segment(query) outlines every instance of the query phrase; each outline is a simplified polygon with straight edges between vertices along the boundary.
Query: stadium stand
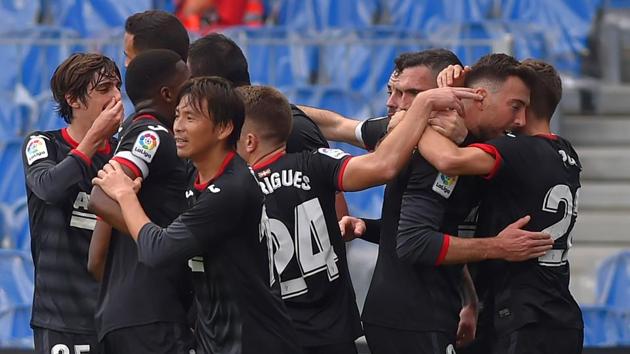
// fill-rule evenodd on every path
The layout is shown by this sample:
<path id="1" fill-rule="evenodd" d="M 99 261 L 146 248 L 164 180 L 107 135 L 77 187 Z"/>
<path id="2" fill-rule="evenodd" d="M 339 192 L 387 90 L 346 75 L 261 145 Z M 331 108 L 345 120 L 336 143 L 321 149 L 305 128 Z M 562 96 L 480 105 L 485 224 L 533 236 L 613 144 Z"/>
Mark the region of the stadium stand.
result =
<path id="1" fill-rule="evenodd" d="M 558 130 L 575 144 L 584 168 L 579 217 L 574 233 L 574 247 L 571 252 L 572 272 L 572 290 L 584 308 L 586 346 L 630 346 L 630 298 L 628 253 L 617 254 L 620 248 L 630 248 L 630 154 L 630 102 L 627 98 L 630 93 L 630 50 L 630 1 L 624 0 L 473 0 L 453 1 L 377 0 L 353 1 L 315 0 L 267 0 L 265 4 L 269 26 L 261 28 L 232 28 L 224 31 L 242 47 L 249 61 L 252 81 L 281 87 L 293 102 L 331 109 L 355 118 L 383 115 L 384 111 L 384 87 L 391 72 L 393 58 L 402 52 L 436 46 L 452 48 L 468 65 L 490 51 L 509 52 L 520 58 L 533 57 L 549 60 L 563 72 L 565 88 Z M 174 2 L 167 0 L 43 0 L 33 1 L 0 1 L 0 101 L 0 172 L 0 310 L 0 347 L 32 347 L 31 333 L 28 325 L 32 292 L 32 264 L 30 260 L 30 244 L 20 148 L 23 136 L 30 131 L 55 129 L 63 123 L 54 112 L 48 87 L 53 70 L 62 60 L 75 51 L 99 51 L 113 58 L 122 67 L 122 27 L 126 16 L 152 7 L 174 11 Z M 360 306 L 367 291 L 375 249 L 359 240 L 348 246 L 352 274 Z M 369 192 L 347 194 L 351 211 L 358 215 L 378 217 L 382 191 L 378 189 Z M 586 78 L 581 73 L 589 65 L 594 78 Z M 589 53 L 598 60 L 593 64 L 582 59 Z M 361 153 L 357 148 L 341 146 L 352 153 Z"/>

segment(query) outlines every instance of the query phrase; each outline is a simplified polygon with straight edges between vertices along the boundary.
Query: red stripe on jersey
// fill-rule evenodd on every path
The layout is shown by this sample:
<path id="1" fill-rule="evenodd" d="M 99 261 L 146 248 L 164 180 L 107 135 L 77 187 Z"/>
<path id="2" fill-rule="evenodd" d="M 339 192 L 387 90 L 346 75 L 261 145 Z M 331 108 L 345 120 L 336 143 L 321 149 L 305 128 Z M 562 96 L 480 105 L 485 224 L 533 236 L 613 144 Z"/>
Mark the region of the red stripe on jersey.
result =
<path id="1" fill-rule="evenodd" d="M 485 176 L 482 177 L 487 180 L 494 178 L 496 174 L 501 166 L 502 162 L 502 157 L 496 147 L 492 145 L 480 143 L 470 144 L 469 147 L 475 147 L 480 149 L 485 152 L 494 157 L 495 161 L 494 165 L 491 171 Z"/>
<path id="2" fill-rule="evenodd" d="M 89 166 L 91 166 L 92 163 L 91 158 L 82 152 L 76 149 L 73 149 L 69 152 L 72 154 L 80 158 Z"/>
<path id="3" fill-rule="evenodd" d="M 438 266 L 443 262 L 447 254 L 450 244 L 450 238 L 451 236 L 447 234 L 444 234 L 444 236 L 440 252 L 437 259 L 436 260 L 435 265 Z"/>
<path id="4" fill-rule="evenodd" d="M 552 140 L 558 140 L 558 136 L 552 133 L 547 133 L 549 134 L 537 134 L 534 136 L 541 137 Z"/>
<path id="5" fill-rule="evenodd" d="M 267 159 L 264 160 L 252 166 L 252 169 L 256 171 L 266 167 L 267 166 L 275 162 L 279 159 L 286 154 L 286 153 L 285 149 L 274 154 Z"/>
<path id="6" fill-rule="evenodd" d="M 343 176 L 345 172 L 345 170 L 349 162 L 352 158 L 352 156 L 350 156 L 344 161 L 342 163 L 338 176 L 338 188 L 340 191 L 344 191 L 343 184 Z"/>
<path id="7" fill-rule="evenodd" d="M 234 151 L 230 151 L 226 156 L 222 162 L 217 172 L 211 179 L 204 183 L 201 183 L 199 179 L 199 175 L 198 171 L 196 176 L 194 184 L 194 188 L 198 190 L 198 191 L 202 191 L 208 187 L 208 185 L 214 181 L 222 175 L 230 161 L 233 159 L 236 154 Z"/>
<path id="8" fill-rule="evenodd" d="M 116 156 L 111 159 L 115 161 L 116 161 L 122 165 L 123 165 L 129 168 L 134 174 L 136 178 L 139 177 L 143 177 L 141 170 L 131 161 L 121 157 L 117 156 Z"/>
<path id="9" fill-rule="evenodd" d="M 63 128 L 62 130 L 61 128 L 61 133 L 64 140 L 74 149 L 78 148 L 79 143 L 73 139 L 67 131 L 67 128 Z M 97 150 L 97 152 L 102 153 L 108 155 L 111 153 L 111 146 L 109 142 L 110 141 L 105 141 L 105 145 L 104 147 Z"/>

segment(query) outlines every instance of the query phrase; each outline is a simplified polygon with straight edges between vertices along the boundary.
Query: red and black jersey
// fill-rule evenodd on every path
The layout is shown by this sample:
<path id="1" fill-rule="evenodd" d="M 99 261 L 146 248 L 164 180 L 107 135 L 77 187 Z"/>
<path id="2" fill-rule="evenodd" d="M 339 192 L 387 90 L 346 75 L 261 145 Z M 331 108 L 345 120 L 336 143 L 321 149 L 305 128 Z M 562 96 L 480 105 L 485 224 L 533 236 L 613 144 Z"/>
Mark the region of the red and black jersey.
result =
<path id="1" fill-rule="evenodd" d="M 268 224 L 263 205 L 263 195 L 251 171 L 244 161 L 232 151 L 225 159 L 217 176 L 203 184 L 195 183 L 194 204 L 165 229 L 151 222 L 143 226 L 138 237 L 138 254 L 140 261 L 153 267 L 187 260 L 196 256 L 203 256 L 203 277 L 204 293 L 196 293 L 197 297 L 206 297 L 201 302 L 207 306 L 197 313 L 197 337 L 200 353 L 299 353 L 295 331 L 280 297 L 279 280 L 274 270 L 271 243 L 268 233 Z"/>
<path id="2" fill-rule="evenodd" d="M 469 216 L 478 202 L 476 183 L 473 178 L 451 177 L 440 173 L 415 150 L 408 165 L 393 182 L 386 185 L 380 230 L 379 252 L 375 269 L 365 303 L 362 317 L 364 322 L 374 325 L 412 331 L 441 331 L 454 338 L 456 333 L 462 301 L 459 289 L 462 282 L 462 265 L 441 265 L 447 253 L 451 235 L 458 236 L 469 230 L 475 224 L 470 222 Z M 365 121 L 361 126 L 363 143 L 368 147 L 374 147 L 385 134 L 388 118 Z"/>
<path id="3" fill-rule="evenodd" d="M 343 175 L 345 167 L 352 157 L 339 149 L 321 148 L 315 151 L 287 154 L 281 152 L 258 164 L 253 167 L 261 189 L 266 196 L 265 203 L 274 245 L 274 260 L 281 279 L 280 286 L 283 297 L 298 333 L 301 346 L 318 346 L 354 341 L 361 333 L 360 319 L 347 265 L 345 244 L 341 237 L 335 210 L 335 192 L 343 190 Z"/>
<path id="4" fill-rule="evenodd" d="M 287 140 L 287 152 L 291 153 L 305 151 L 313 151 L 319 148 L 327 148 L 330 146 L 317 125 L 301 110 L 296 106 L 292 104 L 291 107 L 293 122 L 292 129 Z"/>
<path id="5" fill-rule="evenodd" d="M 569 265 L 567 257 L 571 244 L 571 232 L 576 221 L 581 167 L 578 155 L 568 141 L 556 135 L 519 136 L 507 135 L 482 144 L 472 144 L 495 157 L 495 169 L 487 176 L 488 188 L 481 204 L 479 216 L 480 233 L 494 235 L 516 220 L 528 214 L 532 218 L 525 228 L 532 231 L 542 231 L 550 233 L 555 241 L 553 248 L 544 256 L 534 260 L 514 263 L 493 261 L 492 273 L 494 292 L 494 324 L 499 332 L 512 331 L 530 323 L 559 328 L 582 328 L 583 324 L 580 309 L 569 291 Z"/>
<path id="6" fill-rule="evenodd" d="M 130 236 L 113 229 L 105 270 L 99 295 L 98 308 L 96 315 L 99 339 L 110 331 L 120 328 L 151 323 L 160 321 L 186 323 L 186 313 L 190 300 L 191 289 L 189 272 L 185 261 L 165 265 L 161 267 L 150 267 L 138 262 L 137 249 L 136 244 Z M 135 115 L 131 121 L 120 134 L 120 141 L 114 155 L 113 159 L 132 170 L 136 176 L 143 178 L 141 189 L 138 194 L 139 201 L 149 218 L 159 225 L 166 226 L 185 209 L 186 172 L 185 163 L 177 157 L 174 138 L 167 127 L 155 112 L 142 112 Z"/>
<path id="7" fill-rule="evenodd" d="M 79 144 L 70 137 L 65 128 L 60 130 L 43 132 L 34 132 L 28 135 L 24 141 L 22 154 L 26 179 L 32 257 L 35 268 L 35 284 L 31 325 L 63 332 L 86 334 L 95 334 L 94 314 L 98 289 L 98 284 L 87 271 L 87 260 L 90 241 L 97 217 L 88 211 L 89 194 L 92 188 L 91 180 L 102 167 L 111 158 L 112 147 L 110 142 L 95 154 L 91 159 L 75 149 Z"/>

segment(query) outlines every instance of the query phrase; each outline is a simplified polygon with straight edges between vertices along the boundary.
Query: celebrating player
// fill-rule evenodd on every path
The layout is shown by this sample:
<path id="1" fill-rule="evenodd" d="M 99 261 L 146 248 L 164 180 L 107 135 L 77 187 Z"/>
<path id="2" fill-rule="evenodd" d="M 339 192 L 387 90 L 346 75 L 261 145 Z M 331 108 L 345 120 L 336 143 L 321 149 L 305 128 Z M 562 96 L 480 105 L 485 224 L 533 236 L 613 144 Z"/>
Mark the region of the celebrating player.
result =
<path id="1" fill-rule="evenodd" d="M 279 295 L 279 282 L 274 271 L 272 252 L 263 205 L 263 195 L 249 167 L 234 151 L 244 119 L 243 103 L 227 81 L 219 78 L 202 77 L 191 80 L 183 87 L 174 128 L 178 156 L 192 160 L 198 175 L 188 194 L 193 194 L 191 207 L 165 228 L 153 223 L 145 213 L 133 189 L 140 179 L 134 181 L 122 172 L 122 167 L 116 161 L 105 167 L 94 182 L 121 205 L 125 205 L 123 216 L 131 236 L 137 245 L 138 258 L 142 263 L 152 267 L 158 267 L 184 261 L 194 256 L 203 256 L 203 280 L 210 291 L 205 301 L 211 308 L 198 315 L 209 317 L 199 318 L 214 330 L 210 333 L 203 331 L 197 334 L 199 353 L 300 353 L 294 330 Z"/>
<path id="2" fill-rule="evenodd" d="M 90 207 L 105 221 L 116 228 L 113 232 L 110 243 L 94 234 L 90 252 L 90 263 L 93 271 L 103 274 L 96 316 L 99 336 L 107 353 L 187 353 L 193 347 L 191 334 L 186 323 L 186 312 L 190 303 L 190 285 L 185 262 L 169 264 L 161 267 L 150 267 L 138 261 L 136 244 L 127 236 L 128 226 L 122 218 L 120 205 L 107 197 L 99 188 L 94 187 Z M 178 158 L 172 131 L 178 92 L 189 76 L 187 66 L 175 52 L 161 49 L 146 51 L 138 55 L 129 65 L 125 79 L 125 87 L 136 111 L 129 125 L 120 133 L 121 137 L 113 159 L 123 166 L 126 173 L 135 178 L 142 177 L 144 181 L 139 192 L 139 198 L 143 206 L 158 225 L 167 226 L 185 207 L 186 170 L 184 162 Z"/>
<path id="3" fill-rule="evenodd" d="M 94 321 L 98 284 L 87 272 L 87 258 L 90 239 L 97 217 L 87 210 L 91 187 L 90 181 L 96 173 L 111 157 L 111 138 L 122 121 L 123 113 L 120 91 L 120 73 L 114 62 L 105 56 L 94 54 L 74 54 L 57 67 L 51 81 L 51 88 L 59 114 L 68 125 L 60 130 L 30 133 L 24 141 L 23 154 L 32 245 L 32 256 L 35 268 L 35 285 L 31 325 L 34 331 L 35 351 L 42 354 L 64 352 L 99 353 L 98 349 Z"/>

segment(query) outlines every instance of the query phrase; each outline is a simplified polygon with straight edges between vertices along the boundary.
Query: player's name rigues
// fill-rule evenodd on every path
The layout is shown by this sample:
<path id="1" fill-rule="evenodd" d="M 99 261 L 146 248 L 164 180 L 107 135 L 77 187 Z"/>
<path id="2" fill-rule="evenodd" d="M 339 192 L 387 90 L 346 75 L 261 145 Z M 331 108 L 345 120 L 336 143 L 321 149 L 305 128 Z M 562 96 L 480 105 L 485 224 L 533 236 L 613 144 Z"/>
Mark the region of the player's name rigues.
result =
<path id="1" fill-rule="evenodd" d="M 293 187 L 307 191 L 311 189 L 309 176 L 304 175 L 301 171 L 285 170 L 271 173 L 269 170 L 264 170 L 257 173 L 259 177 L 259 184 L 264 194 L 269 194 L 282 186 L 289 187 Z"/>

